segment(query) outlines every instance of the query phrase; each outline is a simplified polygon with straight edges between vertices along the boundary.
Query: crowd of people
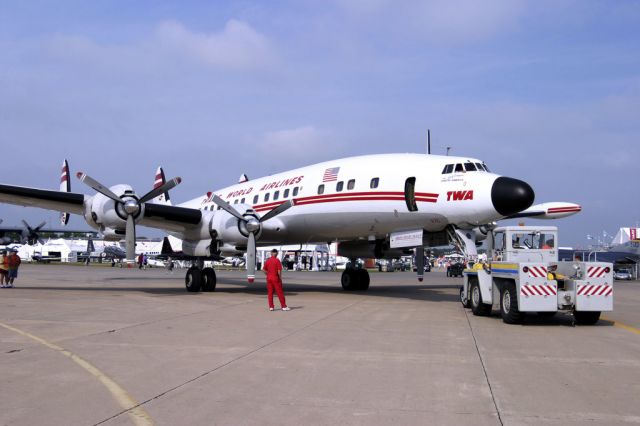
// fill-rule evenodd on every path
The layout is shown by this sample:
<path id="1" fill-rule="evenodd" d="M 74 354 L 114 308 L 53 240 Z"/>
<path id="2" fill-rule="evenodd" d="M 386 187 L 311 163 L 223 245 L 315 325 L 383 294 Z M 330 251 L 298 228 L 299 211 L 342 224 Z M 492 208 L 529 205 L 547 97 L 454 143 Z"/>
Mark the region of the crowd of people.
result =
<path id="1" fill-rule="evenodd" d="M 17 253 L 17 250 L 14 249 L 4 250 L 0 252 L 0 288 L 14 288 L 14 282 L 18 275 L 18 270 L 21 263 L 21 260 Z"/>

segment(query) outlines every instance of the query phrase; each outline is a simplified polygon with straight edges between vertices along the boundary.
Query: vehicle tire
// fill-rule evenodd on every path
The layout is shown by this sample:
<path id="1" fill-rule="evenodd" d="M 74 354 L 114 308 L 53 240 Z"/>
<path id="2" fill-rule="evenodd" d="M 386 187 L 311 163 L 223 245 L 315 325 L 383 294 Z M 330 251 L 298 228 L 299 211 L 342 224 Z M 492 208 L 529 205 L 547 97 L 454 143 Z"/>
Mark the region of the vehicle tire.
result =
<path id="1" fill-rule="evenodd" d="M 187 291 L 192 292 L 198 292 L 201 290 L 202 280 L 202 275 L 200 270 L 196 267 L 192 267 L 187 270 L 185 278 L 185 284 Z"/>
<path id="2" fill-rule="evenodd" d="M 205 292 L 211 292 L 215 291 L 216 285 L 216 274 L 213 268 L 204 268 L 202 271 L 202 290 Z"/>
<path id="3" fill-rule="evenodd" d="M 470 303 L 473 314 L 477 316 L 489 316 L 491 312 L 491 305 L 489 305 L 482 303 L 482 298 L 480 290 L 478 283 L 472 283 L 470 289 L 471 296 L 470 297 Z"/>
<path id="4" fill-rule="evenodd" d="M 349 291 L 353 291 L 357 290 L 358 284 L 358 277 L 355 269 L 345 269 L 342 274 L 341 279 L 341 283 L 344 290 Z"/>
<path id="5" fill-rule="evenodd" d="M 503 321 L 508 324 L 518 324 L 522 322 L 524 318 L 524 314 L 519 311 L 516 288 L 514 283 L 505 283 L 502 287 L 500 294 L 500 310 Z"/>
<path id="6" fill-rule="evenodd" d="M 370 277 L 368 271 L 365 269 L 359 269 L 355 271 L 356 273 L 356 277 L 357 285 L 356 290 L 360 291 L 364 291 L 368 290 L 370 283 Z"/>
<path id="7" fill-rule="evenodd" d="M 464 292 L 464 286 L 461 286 L 460 289 L 460 302 L 461 302 L 463 307 L 466 309 L 470 308 L 470 300 L 467 298 L 465 293 Z"/>
<path id="8" fill-rule="evenodd" d="M 592 311 L 574 311 L 574 317 L 577 324 L 584 325 L 593 325 L 598 322 L 600 318 L 601 312 L 597 311 L 596 312 Z"/>

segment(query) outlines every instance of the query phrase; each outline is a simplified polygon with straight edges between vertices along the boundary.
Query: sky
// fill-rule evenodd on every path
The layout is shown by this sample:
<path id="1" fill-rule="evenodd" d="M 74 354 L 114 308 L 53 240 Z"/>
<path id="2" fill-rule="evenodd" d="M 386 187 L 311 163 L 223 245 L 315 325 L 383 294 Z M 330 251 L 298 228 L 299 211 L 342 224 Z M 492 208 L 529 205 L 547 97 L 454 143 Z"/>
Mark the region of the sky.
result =
<path id="1" fill-rule="evenodd" d="M 432 153 L 444 154 L 447 146 L 452 154 L 483 159 L 494 172 L 528 181 L 536 191 L 536 202 L 569 201 L 583 205 L 583 213 L 553 223 L 560 227 L 560 246 L 587 246 L 587 234 L 613 236 L 619 227 L 640 224 L 640 182 L 637 171 L 640 155 L 640 3 L 634 0 L 603 1 L 583 0 L 457 0 L 193 1 L 0 1 L 0 133 L 1 183 L 56 189 L 62 160 L 68 158 L 72 173 L 82 170 L 107 185 L 129 183 L 141 194 L 151 187 L 156 166 L 163 165 L 168 176 L 181 176 L 185 181 L 171 193 L 173 201 L 183 201 L 236 182 L 241 173 L 256 177 L 335 158 L 365 154 L 425 151 L 427 127 L 432 131 Z M 47 220 L 57 225 L 56 212 L 0 205 L 4 225 Z M 73 178 L 73 192 L 93 193 Z M 81 217 L 72 217 L 70 228 L 86 227 Z M 141 228 L 138 234 L 154 234 Z"/>

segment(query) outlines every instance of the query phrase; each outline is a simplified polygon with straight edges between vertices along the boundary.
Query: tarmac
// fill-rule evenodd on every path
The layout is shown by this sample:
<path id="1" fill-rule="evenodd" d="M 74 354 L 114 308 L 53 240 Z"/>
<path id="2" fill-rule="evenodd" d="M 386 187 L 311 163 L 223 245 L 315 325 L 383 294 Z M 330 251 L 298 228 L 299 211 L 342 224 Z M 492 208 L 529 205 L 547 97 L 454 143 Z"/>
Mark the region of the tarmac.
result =
<path id="1" fill-rule="evenodd" d="M 570 315 L 561 314 L 547 320 L 531 314 L 523 325 L 505 325 L 498 316 L 476 317 L 462 307 L 457 297 L 461 278 L 448 278 L 437 270 L 426 274 L 425 283 L 418 283 L 413 273 L 371 273 L 371 286 L 368 292 L 344 292 L 339 285 L 339 273 L 285 272 L 285 289 L 291 312 L 268 312 L 264 279 L 248 286 L 243 273 L 218 271 L 218 286 L 214 293 L 187 293 L 184 288 L 184 271 L 147 270 L 55 265 L 22 265 L 15 289 L 0 289 L 0 425 L 419 425 L 638 424 L 640 415 L 640 282 L 616 282 L 614 310 L 595 326 L 573 326 Z"/>

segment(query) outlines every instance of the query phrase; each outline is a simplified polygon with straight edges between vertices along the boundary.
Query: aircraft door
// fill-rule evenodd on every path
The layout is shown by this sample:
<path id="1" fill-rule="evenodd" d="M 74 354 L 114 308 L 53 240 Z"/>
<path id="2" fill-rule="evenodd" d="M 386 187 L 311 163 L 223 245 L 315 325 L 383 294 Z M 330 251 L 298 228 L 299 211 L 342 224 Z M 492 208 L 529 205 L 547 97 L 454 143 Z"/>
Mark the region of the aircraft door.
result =
<path id="1" fill-rule="evenodd" d="M 409 211 L 413 212 L 418 210 L 415 195 L 415 189 L 416 177 L 410 177 L 406 179 L 405 184 L 404 192 L 406 205 Z"/>

